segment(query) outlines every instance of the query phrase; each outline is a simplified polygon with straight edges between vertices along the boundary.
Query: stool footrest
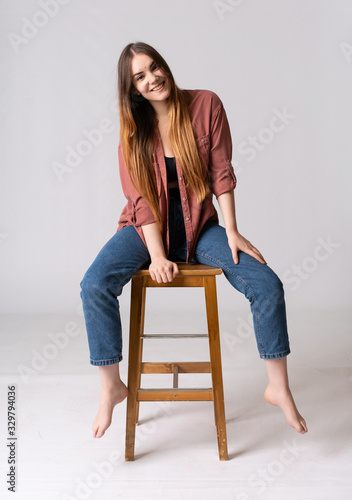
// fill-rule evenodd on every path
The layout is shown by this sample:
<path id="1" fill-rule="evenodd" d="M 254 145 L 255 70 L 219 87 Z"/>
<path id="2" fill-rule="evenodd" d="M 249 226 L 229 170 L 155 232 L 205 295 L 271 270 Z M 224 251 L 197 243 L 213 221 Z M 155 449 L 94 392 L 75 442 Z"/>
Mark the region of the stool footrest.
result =
<path id="1" fill-rule="evenodd" d="M 157 374 L 174 373 L 174 368 L 177 367 L 178 369 L 178 373 L 211 373 L 211 367 L 210 362 L 175 362 L 171 363 L 163 362 L 143 362 L 141 366 L 141 374 Z"/>
<path id="2" fill-rule="evenodd" d="M 146 339 L 151 338 L 157 339 L 164 338 L 173 338 L 171 339 L 178 338 L 208 338 L 208 334 L 142 334 L 144 335 L 140 335 L 140 338 Z"/>
<path id="3" fill-rule="evenodd" d="M 175 401 L 173 400 L 182 401 L 213 401 L 213 389 L 182 389 L 178 388 L 176 389 L 139 389 L 137 393 L 137 401 Z"/>

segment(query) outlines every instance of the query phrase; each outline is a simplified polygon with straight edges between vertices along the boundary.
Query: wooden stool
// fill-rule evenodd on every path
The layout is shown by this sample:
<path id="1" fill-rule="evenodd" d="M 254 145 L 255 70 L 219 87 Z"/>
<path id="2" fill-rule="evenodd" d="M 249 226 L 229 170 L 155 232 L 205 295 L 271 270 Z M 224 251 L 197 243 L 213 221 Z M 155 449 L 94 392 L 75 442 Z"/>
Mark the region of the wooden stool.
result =
<path id="1" fill-rule="evenodd" d="M 216 284 L 216 276 L 222 273 L 221 269 L 205 265 L 178 263 L 179 273 L 170 283 L 158 283 L 150 277 L 149 270 L 145 269 L 140 271 L 133 276 L 131 291 L 130 326 L 128 377 L 126 432 L 125 461 L 134 461 L 135 431 L 138 423 L 139 405 L 140 401 L 213 401 L 219 453 L 219 460 L 228 460 L 226 429 L 222 375 Z M 204 335 L 180 334 L 144 334 L 145 300 L 147 287 L 204 287 L 205 294 L 208 334 Z M 209 337 L 210 362 L 142 363 L 143 340 L 147 338 L 164 338 L 167 337 Z M 212 373 L 212 389 L 186 389 L 178 388 L 178 373 Z M 156 373 L 168 373 L 173 374 L 173 389 L 141 389 L 141 374 L 154 374 Z"/>

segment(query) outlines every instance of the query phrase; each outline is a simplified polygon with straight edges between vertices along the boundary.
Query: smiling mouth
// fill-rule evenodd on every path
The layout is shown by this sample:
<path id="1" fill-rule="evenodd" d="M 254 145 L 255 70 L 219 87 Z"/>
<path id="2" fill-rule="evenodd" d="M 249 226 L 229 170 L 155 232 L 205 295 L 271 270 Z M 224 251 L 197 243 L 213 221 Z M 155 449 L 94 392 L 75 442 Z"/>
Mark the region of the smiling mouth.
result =
<path id="1" fill-rule="evenodd" d="M 156 91 L 157 92 L 163 89 L 165 84 L 165 81 L 163 82 L 159 85 L 153 89 L 152 90 L 152 91 Z"/>

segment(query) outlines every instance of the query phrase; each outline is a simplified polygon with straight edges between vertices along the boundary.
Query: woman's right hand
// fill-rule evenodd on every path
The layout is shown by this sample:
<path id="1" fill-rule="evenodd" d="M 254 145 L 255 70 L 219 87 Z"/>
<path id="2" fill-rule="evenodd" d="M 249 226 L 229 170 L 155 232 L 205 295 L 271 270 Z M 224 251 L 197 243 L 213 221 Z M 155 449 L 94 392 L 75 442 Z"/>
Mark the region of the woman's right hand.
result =
<path id="1" fill-rule="evenodd" d="M 165 257 L 153 258 L 149 267 L 149 271 L 151 278 L 159 283 L 164 283 L 171 282 L 176 276 L 179 272 L 177 264 L 168 260 Z"/>

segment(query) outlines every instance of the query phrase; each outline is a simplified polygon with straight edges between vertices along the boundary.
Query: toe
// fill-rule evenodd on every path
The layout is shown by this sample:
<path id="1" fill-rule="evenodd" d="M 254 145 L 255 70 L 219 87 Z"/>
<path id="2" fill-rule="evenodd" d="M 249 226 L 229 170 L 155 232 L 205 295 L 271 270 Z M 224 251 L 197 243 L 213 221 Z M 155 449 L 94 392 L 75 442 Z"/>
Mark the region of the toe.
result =
<path id="1" fill-rule="evenodd" d="M 103 436 L 104 432 L 102 428 L 98 426 L 97 426 L 94 436 L 94 437 L 99 438 Z"/>
<path id="2" fill-rule="evenodd" d="M 304 434 L 305 433 L 308 431 L 306 423 L 303 417 L 300 416 L 299 421 L 300 424 Z"/>

